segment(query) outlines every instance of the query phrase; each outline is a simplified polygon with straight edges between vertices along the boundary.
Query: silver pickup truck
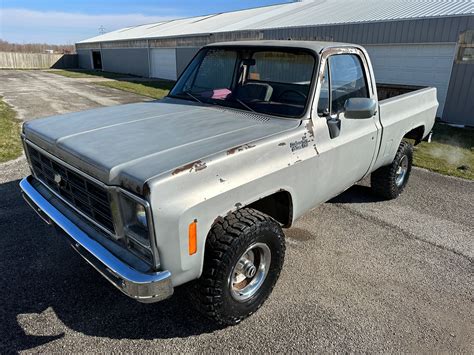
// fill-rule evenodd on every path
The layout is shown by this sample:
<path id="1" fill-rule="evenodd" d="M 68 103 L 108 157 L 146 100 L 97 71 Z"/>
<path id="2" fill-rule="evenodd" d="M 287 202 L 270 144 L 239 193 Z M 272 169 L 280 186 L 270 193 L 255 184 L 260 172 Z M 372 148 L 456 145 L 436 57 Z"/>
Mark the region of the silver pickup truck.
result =
<path id="1" fill-rule="evenodd" d="M 175 287 L 185 284 L 193 306 L 221 324 L 236 324 L 257 310 L 270 294 L 282 269 L 285 253 L 284 228 L 288 228 L 307 211 L 339 194 L 370 174 L 373 192 L 388 200 L 397 197 L 407 184 L 412 164 L 412 146 L 403 139 L 411 137 L 417 144 L 431 132 L 438 105 L 435 88 L 426 88 L 378 101 L 378 97 L 391 96 L 377 88 L 369 57 L 364 48 L 353 44 L 295 41 L 251 41 L 213 44 L 200 49 L 165 100 L 104 108 L 29 121 L 23 127 L 23 143 L 32 174 L 20 182 L 24 198 L 41 217 L 67 239 L 78 253 L 123 293 L 141 302 L 156 302 L 171 296 Z"/>

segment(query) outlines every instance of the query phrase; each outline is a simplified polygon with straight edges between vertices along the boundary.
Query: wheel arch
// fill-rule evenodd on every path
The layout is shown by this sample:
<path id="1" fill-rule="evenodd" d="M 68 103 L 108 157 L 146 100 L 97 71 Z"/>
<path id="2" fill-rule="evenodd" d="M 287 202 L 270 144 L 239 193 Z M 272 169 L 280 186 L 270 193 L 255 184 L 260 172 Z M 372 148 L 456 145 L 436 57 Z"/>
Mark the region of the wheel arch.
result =
<path id="1" fill-rule="evenodd" d="M 253 188 L 248 187 L 243 191 L 239 190 L 233 191 L 231 196 L 228 194 L 218 194 L 212 198 L 203 201 L 173 215 L 179 215 L 178 222 L 178 230 L 177 234 L 180 236 L 176 242 L 179 244 L 180 255 L 178 268 L 181 273 L 179 280 L 177 278 L 177 284 L 179 285 L 200 277 L 202 273 L 205 255 L 207 254 L 207 242 L 211 231 L 214 225 L 224 219 L 228 216 L 245 208 L 253 209 L 270 217 L 283 227 L 291 227 L 295 213 L 294 208 L 294 197 L 290 189 L 286 189 L 281 187 L 275 187 L 260 195 L 252 195 Z M 189 226 L 194 220 L 197 224 L 197 252 L 193 254 L 189 254 Z M 244 196 L 248 197 L 244 199 L 238 198 Z"/>
<path id="2" fill-rule="evenodd" d="M 279 191 L 261 198 L 243 207 L 252 208 L 267 215 L 271 217 L 279 223 L 286 228 L 290 227 L 293 221 L 293 200 L 291 195 L 288 191 L 284 190 L 279 190 Z"/>
<path id="3" fill-rule="evenodd" d="M 420 126 L 414 128 L 408 132 L 403 136 L 403 139 L 412 139 L 415 141 L 414 145 L 416 145 L 420 143 L 422 141 L 425 134 L 425 127 L 424 125 L 420 125 Z"/>

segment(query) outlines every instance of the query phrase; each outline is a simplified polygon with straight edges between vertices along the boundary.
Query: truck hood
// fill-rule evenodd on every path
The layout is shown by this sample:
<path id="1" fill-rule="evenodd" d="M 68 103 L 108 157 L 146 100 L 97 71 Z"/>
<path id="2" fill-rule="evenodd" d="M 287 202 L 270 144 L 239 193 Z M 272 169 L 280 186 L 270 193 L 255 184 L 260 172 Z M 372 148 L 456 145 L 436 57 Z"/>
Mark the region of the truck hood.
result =
<path id="1" fill-rule="evenodd" d="M 24 127 L 24 134 L 27 139 L 67 163 L 109 185 L 119 185 L 139 193 L 147 180 L 167 172 L 179 171 L 189 165 L 188 169 L 208 156 L 295 128 L 301 124 L 299 120 L 275 119 L 249 112 L 209 106 L 168 98 L 160 101 L 109 107 L 62 115 L 54 116 L 27 122 Z"/>

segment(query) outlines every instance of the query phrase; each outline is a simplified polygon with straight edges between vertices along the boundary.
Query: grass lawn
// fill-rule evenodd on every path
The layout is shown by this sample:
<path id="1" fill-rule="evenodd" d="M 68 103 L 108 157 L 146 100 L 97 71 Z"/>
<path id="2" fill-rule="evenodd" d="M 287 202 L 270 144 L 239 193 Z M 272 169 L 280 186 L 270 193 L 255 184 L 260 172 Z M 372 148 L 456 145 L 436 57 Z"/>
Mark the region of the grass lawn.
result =
<path id="1" fill-rule="evenodd" d="M 17 158 L 21 154 L 22 150 L 22 146 L 20 138 L 20 122 L 16 118 L 16 114 L 12 108 L 3 101 L 0 96 L 0 163 L 13 159 Z"/>
<path id="2" fill-rule="evenodd" d="M 462 177 L 467 179 L 474 180 L 474 129 L 453 127 L 446 125 L 437 123 L 433 130 L 432 143 L 423 142 L 415 147 L 414 161 L 414 165 L 433 171 L 447 175 Z"/>
<path id="3" fill-rule="evenodd" d="M 71 78 L 99 78 L 97 77 L 112 79 L 118 79 L 120 80 L 94 82 L 94 84 L 109 87 L 142 95 L 157 99 L 160 99 L 167 95 L 169 91 L 174 84 L 174 81 L 151 79 L 149 80 L 130 75 L 117 73 L 113 73 L 101 71 L 89 70 L 49 70 L 48 72 Z"/>
<path id="4" fill-rule="evenodd" d="M 98 82 L 94 84 L 109 87 L 121 90 L 135 93 L 141 95 L 151 97 L 156 99 L 160 99 L 167 95 L 169 91 L 175 83 L 173 81 L 159 80 L 142 81 L 138 82 L 118 80 L 116 81 L 110 81 Z"/>
<path id="5" fill-rule="evenodd" d="M 126 74 L 115 73 L 107 72 L 92 70 L 83 70 L 69 69 L 67 70 L 46 70 L 48 72 L 66 77 L 73 78 L 107 78 L 111 79 L 124 78 L 133 78 L 134 76 Z"/>

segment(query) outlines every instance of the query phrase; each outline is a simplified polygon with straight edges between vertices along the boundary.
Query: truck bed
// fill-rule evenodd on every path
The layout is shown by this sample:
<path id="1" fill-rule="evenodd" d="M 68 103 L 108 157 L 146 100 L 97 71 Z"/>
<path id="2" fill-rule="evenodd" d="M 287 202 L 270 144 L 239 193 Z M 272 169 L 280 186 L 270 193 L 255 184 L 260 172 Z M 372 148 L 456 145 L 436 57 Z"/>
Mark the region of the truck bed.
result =
<path id="1" fill-rule="evenodd" d="M 376 86 L 379 92 L 379 101 L 380 123 L 383 129 L 380 148 L 373 170 L 390 163 L 394 158 L 400 142 L 407 133 L 416 130 L 421 133 L 423 137 L 427 136 L 433 127 L 438 106 L 437 95 L 436 88 L 430 87 L 425 88 L 409 87 L 405 87 L 403 94 L 399 86 L 396 88 L 384 84 Z"/>
<path id="2" fill-rule="evenodd" d="M 423 86 L 405 85 L 395 84 L 391 84 L 377 83 L 376 87 L 379 101 L 398 96 L 425 88 L 427 88 Z"/>

